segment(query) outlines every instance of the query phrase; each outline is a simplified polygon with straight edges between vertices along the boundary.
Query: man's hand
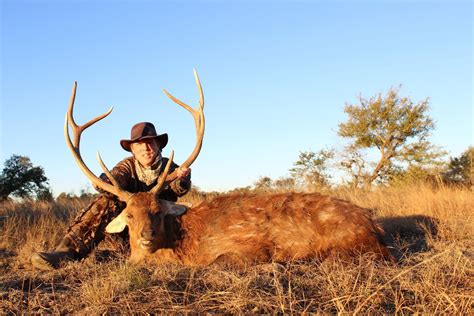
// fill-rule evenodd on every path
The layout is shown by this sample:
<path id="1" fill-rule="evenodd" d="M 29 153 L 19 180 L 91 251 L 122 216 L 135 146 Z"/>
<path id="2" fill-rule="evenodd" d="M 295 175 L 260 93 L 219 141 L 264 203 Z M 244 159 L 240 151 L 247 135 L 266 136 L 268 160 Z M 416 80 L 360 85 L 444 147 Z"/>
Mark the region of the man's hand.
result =
<path id="1" fill-rule="evenodd" d="M 182 167 L 178 167 L 178 169 L 176 171 L 177 179 L 182 179 L 186 177 L 191 173 L 191 169 L 190 168 Z"/>

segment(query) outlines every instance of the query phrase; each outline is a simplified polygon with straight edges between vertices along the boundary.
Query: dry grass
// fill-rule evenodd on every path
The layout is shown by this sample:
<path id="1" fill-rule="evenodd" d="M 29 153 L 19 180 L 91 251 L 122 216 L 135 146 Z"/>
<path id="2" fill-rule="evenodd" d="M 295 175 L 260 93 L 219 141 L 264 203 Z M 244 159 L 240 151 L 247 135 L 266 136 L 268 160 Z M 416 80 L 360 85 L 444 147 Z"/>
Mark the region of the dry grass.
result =
<path id="1" fill-rule="evenodd" d="M 335 191 L 334 195 L 370 209 L 387 232 L 387 241 L 400 261 L 396 265 L 374 262 L 364 257 L 355 258 L 353 262 L 345 262 L 334 258 L 322 262 L 289 262 L 284 265 L 272 264 L 249 267 L 241 270 L 228 267 L 212 267 L 193 268 L 168 265 L 153 267 L 127 265 L 124 253 L 105 260 L 102 255 L 113 245 L 105 242 L 93 255 L 81 262 L 68 263 L 63 269 L 46 273 L 33 270 L 29 264 L 28 259 L 32 251 L 52 247 L 62 236 L 70 219 L 87 202 L 64 204 L 25 203 L 21 204 L 7 203 L 0 206 L 0 314 L 65 313 L 90 314 L 143 314 L 155 312 L 178 313 L 198 312 L 205 313 L 312 313 L 413 314 L 473 314 L 474 296 L 473 195 L 469 190 L 445 187 L 434 189 L 424 184 L 409 187 L 383 188 L 370 192 Z M 186 200 L 197 203 L 204 197 L 190 194 Z"/>

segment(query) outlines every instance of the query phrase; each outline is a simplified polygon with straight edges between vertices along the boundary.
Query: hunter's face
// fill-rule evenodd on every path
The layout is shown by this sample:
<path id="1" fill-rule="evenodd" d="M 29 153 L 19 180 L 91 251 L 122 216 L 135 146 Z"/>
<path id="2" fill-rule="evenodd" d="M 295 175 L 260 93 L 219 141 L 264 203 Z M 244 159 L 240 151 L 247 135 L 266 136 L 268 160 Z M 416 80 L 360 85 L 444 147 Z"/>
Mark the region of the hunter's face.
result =
<path id="1" fill-rule="evenodd" d="M 153 139 L 146 139 L 136 142 L 132 143 L 130 147 L 132 152 L 134 156 L 142 166 L 146 167 L 150 167 L 153 163 L 159 151 L 158 143 Z"/>

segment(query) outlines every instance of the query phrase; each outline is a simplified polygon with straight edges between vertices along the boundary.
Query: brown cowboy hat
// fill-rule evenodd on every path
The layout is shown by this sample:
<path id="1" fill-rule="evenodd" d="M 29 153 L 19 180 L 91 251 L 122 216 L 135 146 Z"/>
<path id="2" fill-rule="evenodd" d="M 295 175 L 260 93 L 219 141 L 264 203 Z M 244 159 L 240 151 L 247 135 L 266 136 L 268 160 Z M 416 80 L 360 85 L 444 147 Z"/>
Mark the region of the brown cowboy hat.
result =
<path id="1" fill-rule="evenodd" d="M 158 135 L 153 124 L 148 122 L 142 122 L 134 125 L 131 130 L 131 135 L 130 140 L 121 140 L 120 143 L 123 149 L 127 151 L 131 151 L 130 146 L 132 143 L 140 141 L 146 139 L 156 139 L 160 149 L 163 149 L 166 145 L 168 141 L 168 137 L 167 133 L 162 134 Z"/>

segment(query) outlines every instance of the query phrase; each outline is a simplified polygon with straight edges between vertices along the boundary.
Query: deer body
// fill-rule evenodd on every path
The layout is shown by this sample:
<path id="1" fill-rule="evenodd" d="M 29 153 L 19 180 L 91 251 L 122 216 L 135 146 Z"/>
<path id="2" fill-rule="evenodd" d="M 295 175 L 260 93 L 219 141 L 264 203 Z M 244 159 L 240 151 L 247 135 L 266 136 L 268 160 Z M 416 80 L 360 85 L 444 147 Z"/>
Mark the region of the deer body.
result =
<path id="1" fill-rule="evenodd" d="M 122 226 L 128 225 L 130 234 L 131 252 L 130 260 L 134 262 L 151 261 L 160 263 L 169 262 L 193 266 L 208 265 L 216 261 L 239 263 L 285 262 L 291 260 L 322 258 L 334 253 L 352 254 L 362 252 L 371 252 L 380 258 L 391 259 L 390 255 L 381 241 L 381 230 L 370 218 L 366 210 L 344 201 L 315 193 L 283 193 L 264 195 L 232 195 L 219 197 L 190 209 L 184 215 L 178 216 L 170 215 L 169 202 L 159 202 L 159 212 L 150 212 L 148 207 L 133 206 L 124 210 L 123 217 L 115 220 L 111 223 L 111 227 L 120 222 Z M 156 247 L 141 247 L 140 237 L 153 235 L 150 241 Z M 134 218 L 133 222 L 126 219 L 129 214 Z M 108 232 L 118 232 L 112 229 L 108 227 Z M 154 232 L 148 234 L 143 231 Z"/>
<path id="2" fill-rule="evenodd" d="M 110 114 L 112 109 L 82 125 L 75 123 L 73 112 L 76 93 L 76 83 L 74 83 L 64 128 L 66 142 L 82 172 L 88 177 L 95 186 L 114 195 L 127 205 L 123 212 L 108 225 L 106 229 L 109 233 L 119 232 L 129 226 L 131 250 L 130 260 L 136 262 L 151 260 L 157 262 L 171 262 L 188 265 L 207 265 L 217 261 L 244 263 L 253 263 L 273 261 L 281 262 L 291 260 L 314 258 L 323 258 L 335 252 L 349 253 L 360 252 L 371 252 L 379 257 L 392 258 L 380 240 L 381 229 L 371 220 L 366 210 L 344 201 L 314 193 L 290 193 L 259 195 L 233 195 L 218 197 L 211 201 L 206 201 L 186 212 L 186 207 L 175 203 L 158 199 L 159 193 L 178 177 L 174 171 L 168 175 L 173 156 L 172 152 L 163 172 L 154 188 L 148 192 L 132 193 L 124 190 L 106 167 L 99 156 L 99 163 L 112 184 L 104 181 L 92 173 L 83 160 L 80 151 L 80 138 L 84 130 Z M 196 143 L 193 151 L 181 166 L 188 167 L 194 162 L 201 150 L 205 128 L 204 105 L 204 97 L 200 81 L 195 70 L 195 78 L 199 93 L 199 105 L 194 109 L 165 91 L 170 99 L 185 109 L 193 116 L 196 130 Z M 69 128 L 73 133 L 73 138 L 70 137 Z"/>

